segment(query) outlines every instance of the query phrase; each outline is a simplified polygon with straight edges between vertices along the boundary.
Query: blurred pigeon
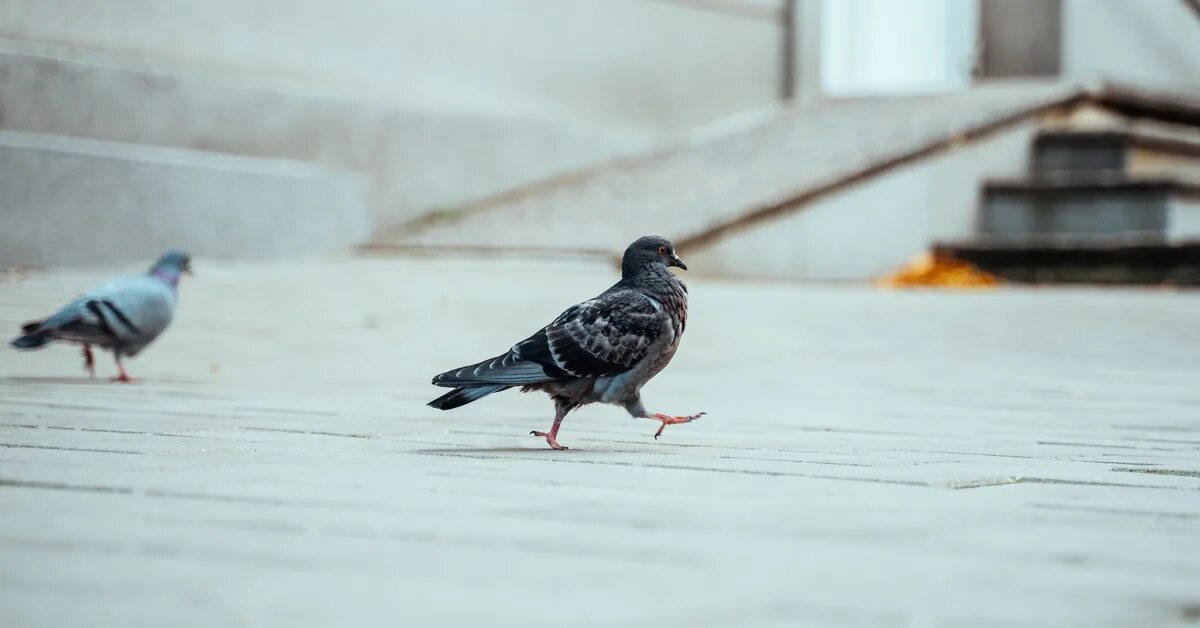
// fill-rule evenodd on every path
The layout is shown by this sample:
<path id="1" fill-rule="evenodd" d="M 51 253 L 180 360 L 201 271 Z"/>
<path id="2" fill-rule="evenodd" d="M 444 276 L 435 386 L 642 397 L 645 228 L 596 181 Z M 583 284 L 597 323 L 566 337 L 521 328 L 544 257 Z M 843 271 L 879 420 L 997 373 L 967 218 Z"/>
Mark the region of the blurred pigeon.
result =
<path id="1" fill-rule="evenodd" d="M 177 287 L 181 274 L 191 272 L 189 255 L 179 251 L 168 251 L 162 255 L 146 274 L 121 277 L 79 297 L 46 319 L 28 322 L 21 327 L 23 335 L 10 342 L 13 347 L 27 350 L 38 349 L 56 340 L 82 344 L 86 370 L 94 377 L 94 358 L 91 349 L 92 345 L 113 351 L 119 375 L 112 380 L 124 382 L 132 381 L 123 367 L 122 358 L 135 356 L 163 332 L 171 322 L 177 305 Z"/>
<path id="2" fill-rule="evenodd" d="M 645 411 L 640 396 L 640 388 L 668 364 L 677 348 L 687 320 L 687 288 L 667 267 L 687 268 L 668 239 L 660 236 L 645 236 L 630 244 L 622 258 L 622 279 L 598 296 L 568 309 L 552 322 L 499 356 L 437 375 L 432 382 L 436 386 L 455 388 L 427 405 L 444 410 L 456 408 L 488 395 L 520 385 L 523 392 L 542 391 L 550 395 L 555 404 L 555 415 L 550 432 L 534 431 L 530 434 L 544 437 L 552 449 L 566 449 L 555 440 L 564 416 L 577 407 L 596 402 L 621 405 L 634 417 L 661 421 L 655 440 L 667 425 L 691 422 L 705 413 L 679 417 Z"/>

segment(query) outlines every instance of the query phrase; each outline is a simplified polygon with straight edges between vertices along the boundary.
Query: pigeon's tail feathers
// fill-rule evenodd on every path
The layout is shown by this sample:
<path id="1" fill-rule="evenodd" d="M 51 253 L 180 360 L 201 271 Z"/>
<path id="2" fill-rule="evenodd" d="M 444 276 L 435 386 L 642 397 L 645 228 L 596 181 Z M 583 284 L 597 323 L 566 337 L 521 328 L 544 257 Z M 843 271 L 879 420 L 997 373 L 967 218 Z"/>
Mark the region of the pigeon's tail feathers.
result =
<path id="1" fill-rule="evenodd" d="M 432 401 L 426 405 L 441 410 L 450 410 L 467 404 L 494 393 L 506 390 L 510 386 L 494 385 L 474 386 L 456 388 Z"/>
<path id="2" fill-rule="evenodd" d="M 39 348 L 54 340 L 63 340 L 104 345 L 112 343 L 116 337 L 113 331 L 104 318 L 95 313 L 96 301 L 76 301 L 44 320 L 29 321 L 21 326 L 22 335 L 11 342 L 12 346 L 19 349 L 34 349 Z M 94 315 L 89 320 L 88 312 Z"/>
<path id="3" fill-rule="evenodd" d="M 42 329 L 45 322 L 44 320 L 35 320 L 22 324 L 21 329 L 22 335 L 14 339 L 10 342 L 11 346 L 18 349 L 37 349 L 49 343 L 52 339 L 48 330 Z"/>
<path id="4" fill-rule="evenodd" d="M 464 387 L 498 385 L 506 386 L 531 384 L 548 381 L 555 378 L 546 372 L 546 368 L 538 362 L 524 360 L 512 351 L 503 355 L 436 375 L 431 382 L 435 385 L 445 387 Z"/>
<path id="5" fill-rule="evenodd" d="M 23 335 L 16 338 L 11 341 L 11 346 L 17 349 L 27 350 L 40 348 L 50 342 L 52 338 L 48 333 L 38 332 Z"/>

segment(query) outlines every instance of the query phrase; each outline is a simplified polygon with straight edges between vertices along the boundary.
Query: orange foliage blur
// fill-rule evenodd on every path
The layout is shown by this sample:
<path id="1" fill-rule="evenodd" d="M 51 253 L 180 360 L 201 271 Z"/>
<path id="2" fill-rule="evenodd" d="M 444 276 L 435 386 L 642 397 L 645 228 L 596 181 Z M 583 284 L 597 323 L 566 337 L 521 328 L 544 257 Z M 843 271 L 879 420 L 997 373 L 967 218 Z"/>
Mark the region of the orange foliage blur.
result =
<path id="1" fill-rule="evenodd" d="M 999 282 L 995 276 L 983 271 L 968 263 L 948 255 L 931 253 L 927 252 L 917 257 L 902 269 L 877 281 L 877 286 L 889 288 L 937 287 L 948 288 L 966 288 L 975 289 L 995 287 Z"/>

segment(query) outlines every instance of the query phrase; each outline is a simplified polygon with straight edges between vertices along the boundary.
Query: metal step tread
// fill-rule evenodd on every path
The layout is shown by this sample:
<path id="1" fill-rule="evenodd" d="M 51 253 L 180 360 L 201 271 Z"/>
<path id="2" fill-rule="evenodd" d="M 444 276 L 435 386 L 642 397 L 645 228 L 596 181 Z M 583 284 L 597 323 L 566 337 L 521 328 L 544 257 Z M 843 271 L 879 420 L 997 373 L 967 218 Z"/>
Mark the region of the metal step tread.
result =
<path id="1" fill-rule="evenodd" d="M 1172 285 L 1200 286 L 1200 240 L 1168 242 L 1151 238 L 1088 243 L 1045 240 L 1014 242 L 990 242 L 984 241 L 941 243 L 933 247 L 936 254 L 951 256 L 969 263 L 1004 280 L 1027 283 L 1048 283 Z"/>
<path id="2" fill-rule="evenodd" d="M 1048 144 L 1077 144 L 1082 146 L 1103 145 L 1118 145 L 1128 148 L 1133 147 L 1191 157 L 1200 158 L 1200 131 L 1174 126 L 1167 128 L 1150 125 L 1132 125 L 1126 128 L 1086 129 L 1066 129 L 1058 128 L 1041 131 L 1035 139 L 1035 151 Z"/>
<path id="3" fill-rule="evenodd" d="M 1054 195 L 1066 195 L 1080 193 L 1113 192 L 1161 192 L 1189 196 L 1200 196 L 1200 181 L 1178 177 L 1132 177 L 1120 172 L 1108 171 L 1097 171 L 1088 173 L 1070 172 L 1049 172 L 1026 178 L 1012 179 L 990 179 L 984 182 L 985 194 L 996 192 Z"/>

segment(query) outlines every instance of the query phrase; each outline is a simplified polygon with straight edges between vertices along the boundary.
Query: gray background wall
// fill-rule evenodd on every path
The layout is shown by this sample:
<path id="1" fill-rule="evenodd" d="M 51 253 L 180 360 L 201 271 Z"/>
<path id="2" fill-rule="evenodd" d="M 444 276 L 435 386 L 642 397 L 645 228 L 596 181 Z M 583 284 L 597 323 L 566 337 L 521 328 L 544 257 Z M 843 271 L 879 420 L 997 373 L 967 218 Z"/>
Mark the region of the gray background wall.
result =
<path id="1" fill-rule="evenodd" d="M 1063 0 L 1063 71 L 1068 77 L 1089 78 L 1099 76 L 1174 89 L 1200 90 L 1200 19 L 1181 0 Z"/>
<path id="2" fill-rule="evenodd" d="M 766 21 L 647 0 L 439 0 L 432 2 L 305 0 L 6 0 L 0 3 L 0 37 L 43 42 L 304 81 L 345 97 L 395 103 L 409 107 L 585 119 L 658 130 L 680 130 L 768 102 L 777 95 L 778 27 Z M 777 6 L 778 1 L 741 2 L 750 6 Z"/>

